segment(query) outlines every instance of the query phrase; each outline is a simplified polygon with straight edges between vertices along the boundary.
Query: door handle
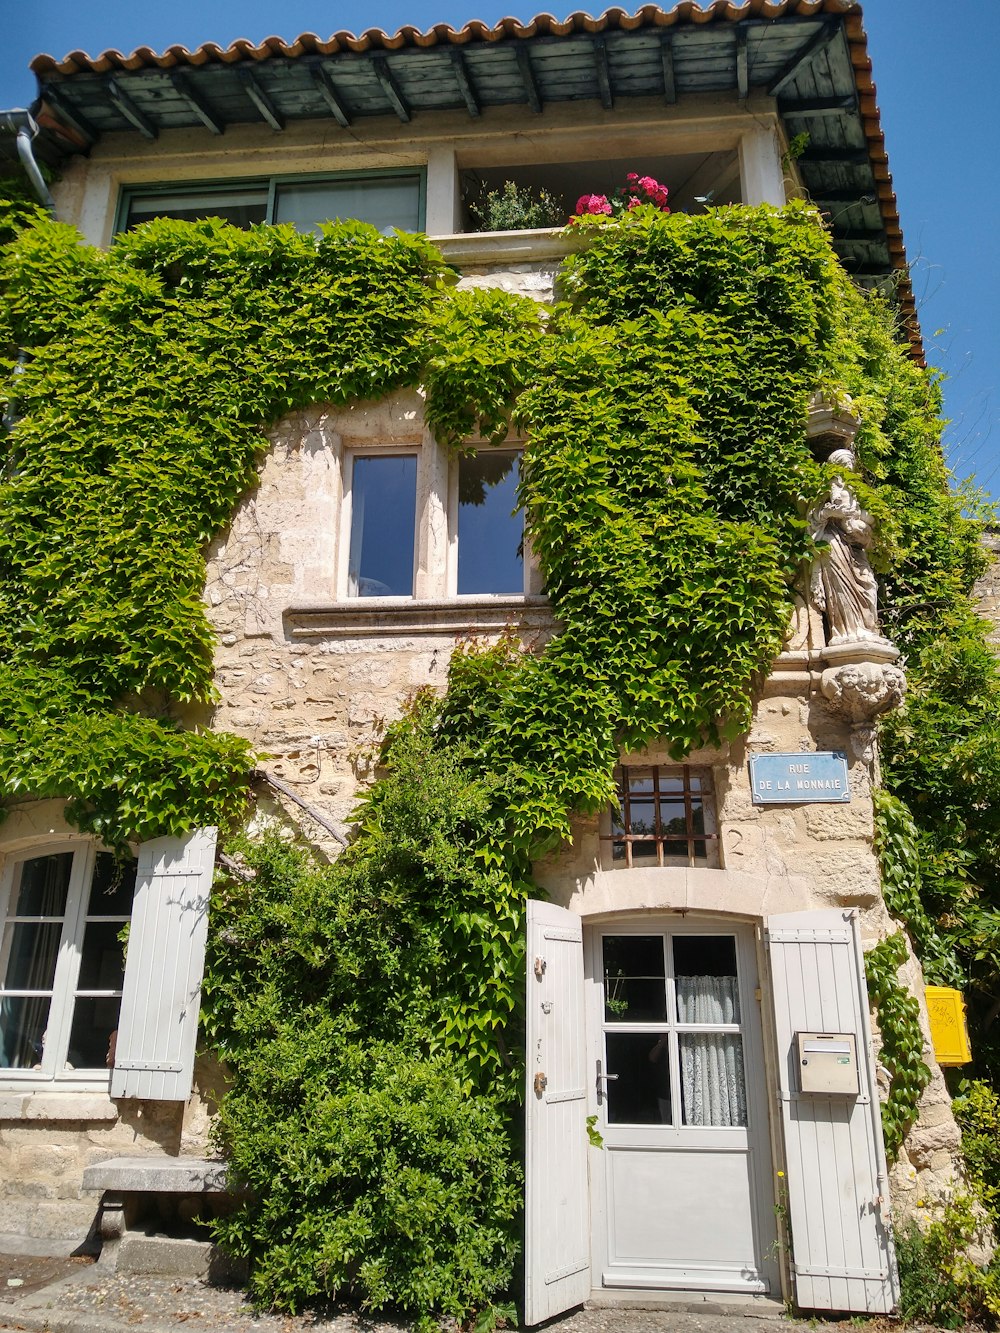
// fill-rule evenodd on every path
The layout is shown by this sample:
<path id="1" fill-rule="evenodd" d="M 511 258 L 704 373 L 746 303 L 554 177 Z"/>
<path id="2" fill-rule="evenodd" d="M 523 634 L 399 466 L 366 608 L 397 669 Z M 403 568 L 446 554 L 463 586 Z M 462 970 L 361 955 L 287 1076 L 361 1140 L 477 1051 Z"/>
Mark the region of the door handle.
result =
<path id="1" fill-rule="evenodd" d="M 601 1105 L 605 1099 L 606 1095 L 606 1084 L 611 1081 L 615 1081 L 619 1078 L 619 1074 L 604 1074 L 602 1071 L 602 1060 L 596 1060 L 596 1094 L 597 1104 Z"/>

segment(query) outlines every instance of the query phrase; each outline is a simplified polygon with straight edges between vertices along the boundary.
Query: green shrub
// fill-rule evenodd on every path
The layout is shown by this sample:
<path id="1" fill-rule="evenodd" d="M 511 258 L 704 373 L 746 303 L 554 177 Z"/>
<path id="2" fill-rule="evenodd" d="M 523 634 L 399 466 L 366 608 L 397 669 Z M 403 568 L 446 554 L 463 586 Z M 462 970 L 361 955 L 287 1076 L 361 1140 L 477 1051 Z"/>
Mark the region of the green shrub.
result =
<path id="1" fill-rule="evenodd" d="M 967 1180 L 987 1213 L 996 1232 L 1000 1232 L 1000 1097 L 991 1085 L 980 1080 L 962 1081 L 958 1094 L 953 1100 L 952 1107 L 962 1132 L 962 1149 Z"/>
<path id="2" fill-rule="evenodd" d="M 543 188 L 536 191 L 507 180 L 501 190 L 489 190 L 483 199 L 470 204 L 469 209 L 476 223 L 476 231 L 498 231 L 560 227 L 568 221 L 568 211 L 562 201 Z"/>
<path id="3" fill-rule="evenodd" d="M 233 1168 L 263 1202 L 248 1204 L 218 1226 L 218 1235 L 231 1251 L 252 1259 L 250 1291 L 262 1303 L 289 1310 L 347 1288 L 371 1310 L 394 1305 L 419 1316 L 439 1312 L 460 1319 L 488 1305 L 510 1280 L 517 1244 L 513 1221 L 520 1207 L 521 1172 L 513 1165 L 504 1109 L 494 1096 L 470 1093 L 461 1063 L 449 1056 L 420 1057 L 398 1045 L 345 1038 L 329 1014 L 297 1015 L 259 1049 L 255 1078 L 241 1085 L 224 1103 L 223 1125 Z M 290 1070 L 302 1084 L 290 1106 L 288 1100 Z M 273 1073 L 281 1088 L 278 1097 L 268 1097 L 266 1084 Z"/>
<path id="4" fill-rule="evenodd" d="M 905 1321 L 929 1324 L 939 1328 L 956 1329 L 970 1322 L 983 1322 L 994 1325 L 1000 1313 L 1000 1269 L 996 1262 L 986 1267 L 978 1267 L 968 1258 L 967 1250 L 982 1240 L 983 1218 L 968 1195 L 956 1195 L 945 1204 L 940 1217 L 922 1226 L 912 1219 L 896 1231 L 895 1243 L 901 1290 L 899 1313 Z"/>

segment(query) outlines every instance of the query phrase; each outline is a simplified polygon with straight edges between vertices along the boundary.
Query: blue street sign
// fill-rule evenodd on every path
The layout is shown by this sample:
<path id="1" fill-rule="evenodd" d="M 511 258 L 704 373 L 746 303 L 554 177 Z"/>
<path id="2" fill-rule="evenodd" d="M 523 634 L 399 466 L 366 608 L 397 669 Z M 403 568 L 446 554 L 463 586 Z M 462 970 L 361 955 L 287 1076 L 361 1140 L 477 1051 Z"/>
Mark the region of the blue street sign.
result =
<path id="1" fill-rule="evenodd" d="M 843 752 L 796 753 L 752 755 L 749 761 L 753 803 L 757 804 L 778 803 L 782 804 L 823 802 L 846 803 L 851 801 L 846 756 Z"/>

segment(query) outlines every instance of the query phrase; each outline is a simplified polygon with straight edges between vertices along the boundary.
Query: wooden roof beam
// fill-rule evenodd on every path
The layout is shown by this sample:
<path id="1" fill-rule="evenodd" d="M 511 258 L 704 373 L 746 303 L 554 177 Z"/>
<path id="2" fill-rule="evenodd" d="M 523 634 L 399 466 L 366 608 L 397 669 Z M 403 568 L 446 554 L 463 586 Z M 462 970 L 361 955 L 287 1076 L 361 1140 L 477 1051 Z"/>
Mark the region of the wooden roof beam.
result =
<path id="1" fill-rule="evenodd" d="M 225 128 L 225 121 L 195 89 L 185 75 L 179 72 L 171 72 L 169 76 L 171 85 L 205 127 L 214 135 L 223 135 Z"/>
<path id="2" fill-rule="evenodd" d="M 328 69 L 323 65 L 313 65 L 310 70 L 311 76 L 315 86 L 332 114 L 339 124 L 344 128 L 349 128 L 351 123 L 349 115 Z"/>
<path id="3" fill-rule="evenodd" d="M 81 112 L 61 93 L 55 84 L 43 84 L 40 90 L 41 99 L 49 102 L 58 112 L 61 120 L 84 140 L 88 147 L 94 143 L 99 136 L 98 132 Z"/>
<path id="4" fill-rule="evenodd" d="M 664 98 L 667 104 L 674 105 L 677 100 L 677 92 L 673 53 L 674 39 L 674 33 L 672 29 L 668 29 L 661 34 L 661 60 L 664 88 Z"/>
<path id="5" fill-rule="evenodd" d="M 531 64 L 530 53 L 526 43 L 518 42 L 515 46 L 515 54 L 527 101 L 534 113 L 542 113 L 542 102 L 534 72 Z"/>
<path id="6" fill-rule="evenodd" d="M 449 47 L 449 52 L 457 84 L 462 97 L 470 116 L 477 119 L 480 115 L 481 110 L 472 85 L 464 55 L 460 47 Z"/>
<path id="7" fill-rule="evenodd" d="M 768 86 L 767 94 L 775 98 L 796 76 L 802 67 L 831 42 L 841 30 L 840 22 L 834 18 L 826 21 L 817 33 L 800 48 L 783 67 Z"/>
<path id="8" fill-rule="evenodd" d="M 158 136 L 158 129 L 149 118 L 121 88 L 114 78 L 105 79 L 105 86 L 109 99 L 124 118 L 148 140 L 156 140 Z"/>
<path id="9" fill-rule="evenodd" d="M 736 66 L 738 99 L 745 102 L 749 95 L 749 76 L 748 29 L 745 23 L 739 23 L 736 28 Z"/>
<path id="10" fill-rule="evenodd" d="M 386 58 L 382 56 L 373 56 L 372 61 L 372 67 L 376 77 L 386 96 L 392 108 L 403 123 L 409 123 L 411 119 L 411 112 L 388 66 Z"/>
<path id="11" fill-rule="evenodd" d="M 256 77 L 252 70 L 240 64 L 236 70 L 248 96 L 263 118 L 273 131 L 280 132 L 285 129 L 285 122 L 283 117 Z"/>
<path id="12" fill-rule="evenodd" d="M 606 110 L 613 110 L 613 98 L 609 63 L 606 42 L 603 36 L 594 36 L 592 40 L 592 48 L 595 60 L 597 83 L 602 107 Z"/>

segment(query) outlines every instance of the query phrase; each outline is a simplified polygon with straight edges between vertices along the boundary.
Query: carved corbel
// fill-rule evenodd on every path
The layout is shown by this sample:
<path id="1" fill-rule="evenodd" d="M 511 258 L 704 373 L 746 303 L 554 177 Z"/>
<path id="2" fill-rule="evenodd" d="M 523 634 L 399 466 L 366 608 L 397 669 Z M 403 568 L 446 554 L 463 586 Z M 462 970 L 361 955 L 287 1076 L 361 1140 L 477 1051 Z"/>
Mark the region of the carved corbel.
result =
<path id="1" fill-rule="evenodd" d="M 837 449 L 853 451 L 854 441 L 860 422 L 850 397 L 845 394 L 838 399 L 829 398 L 818 392 L 809 400 L 806 435 L 815 453 L 823 459 Z"/>
<path id="2" fill-rule="evenodd" d="M 830 712 L 836 717 L 850 724 L 849 748 L 855 759 L 871 763 L 874 756 L 875 723 L 878 717 L 900 706 L 905 696 L 906 680 L 904 670 L 888 661 L 855 661 L 827 668 L 821 675 L 821 689 Z"/>

